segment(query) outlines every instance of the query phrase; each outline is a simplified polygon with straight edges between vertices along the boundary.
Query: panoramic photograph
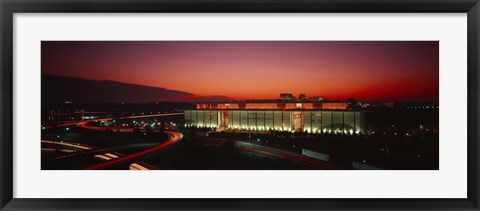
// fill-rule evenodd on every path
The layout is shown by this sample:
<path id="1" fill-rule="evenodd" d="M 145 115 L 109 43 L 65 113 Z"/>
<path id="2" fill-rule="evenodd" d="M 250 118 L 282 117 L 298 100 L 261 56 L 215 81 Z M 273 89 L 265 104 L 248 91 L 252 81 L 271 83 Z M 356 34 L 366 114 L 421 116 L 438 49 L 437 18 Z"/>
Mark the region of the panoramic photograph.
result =
<path id="1" fill-rule="evenodd" d="M 439 170 L 439 41 L 41 41 L 41 170 Z"/>

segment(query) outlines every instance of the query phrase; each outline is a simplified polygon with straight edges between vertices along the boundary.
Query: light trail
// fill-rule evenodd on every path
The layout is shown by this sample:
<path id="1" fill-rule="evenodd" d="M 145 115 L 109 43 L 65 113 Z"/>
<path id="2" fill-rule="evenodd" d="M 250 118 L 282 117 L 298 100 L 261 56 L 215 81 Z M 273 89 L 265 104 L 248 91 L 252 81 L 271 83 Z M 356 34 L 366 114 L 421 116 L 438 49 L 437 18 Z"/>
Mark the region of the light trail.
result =
<path id="1" fill-rule="evenodd" d="M 129 128 L 109 127 L 104 127 L 92 126 L 86 125 L 87 123 L 95 121 L 105 121 L 117 119 L 133 119 L 142 118 L 157 117 L 168 116 L 181 115 L 185 113 L 169 113 L 165 114 L 154 114 L 148 115 L 130 116 L 115 118 L 104 118 L 88 120 L 74 121 L 70 121 L 59 124 L 56 125 L 56 127 L 79 126 L 85 129 L 95 130 L 99 131 L 114 130 L 120 132 L 133 132 L 134 130 L 133 128 Z M 42 126 L 42 129 L 50 129 L 54 127 L 55 126 Z"/>
<path id="2" fill-rule="evenodd" d="M 132 163 L 129 168 L 131 169 L 129 170 L 150 170 L 150 169 L 141 165 L 136 163 Z"/>
<path id="3" fill-rule="evenodd" d="M 338 166 L 328 163 L 310 158 L 300 154 L 265 146 L 241 141 L 234 141 L 234 145 L 236 149 L 249 152 L 258 153 L 263 155 L 280 159 L 287 161 L 292 162 L 305 166 L 315 169 L 340 169 Z M 222 143 L 228 142 L 229 140 L 218 138 L 205 137 L 201 137 L 202 140 L 207 141 L 212 141 Z"/>
<path id="4" fill-rule="evenodd" d="M 93 157 L 98 158 L 104 160 L 110 160 L 118 158 L 119 156 L 116 155 L 111 153 L 107 153 L 103 154 L 98 154 Z"/>
<path id="5" fill-rule="evenodd" d="M 133 116 L 129 116 L 114 118 L 115 117 L 108 118 L 104 118 L 94 119 L 86 121 L 80 121 L 83 122 L 100 121 L 105 121 L 117 119 L 131 119 L 144 118 L 157 117 L 168 116 L 181 115 L 185 113 L 167 113 L 165 114 L 159 114 L 143 115 Z"/>
<path id="6" fill-rule="evenodd" d="M 142 118 L 155 117 L 162 116 L 166 116 L 181 115 L 185 113 L 168 113 L 166 114 L 155 114 L 149 115 L 133 116 L 122 117 L 119 119 L 127 119 Z"/>
<path id="7" fill-rule="evenodd" d="M 109 131 L 107 130 L 118 132 L 127 132 L 132 133 L 134 132 L 134 128 L 117 127 L 107 126 L 93 126 L 85 124 L 79 124 L 81 128 L 90 130 L 99 131 Z"/>
<path id="8" fill-rule="evenodd" d="M 124 161 L 138 157 L 164 148 L 180 140 L 183 136 L 182 134 L 177 132 L 171 131 L 165 131 L 163 132 L 168 134 L 172 137 L 171 138 L 165 142 L 154 147 L 137 153 L 132 154 L 116 159 L 106 162 L 91 166 L 85 168 L 85 170 L 93 170 L 101 168 L 112 165 L 117 164 Z"/>
<path id="9" fill-rule="evenodd" d="M 303 155 L 290 152 L 269 147 L 254 144 L 243 142 L 236 142 L 235 147 L 240 150 L 263 154 L 264 155 L 274 157 L 296 163 L 316 169 L 339 169 L 339 167 L 328 163 L 316 160 L 303 156 Z"/>
<path id="10" fill-rule="evenodd" d="M 41 144 L 42 143 L 54 144 L 67 146 L 81 149 L 86 150 L 92 150 L 92 148 L 85 146 L 84 146 L 77 144 L 66 142 L 51 141 L 47 140 L 41 140 Z"/>
<path id="11" fill-rule="evenodd" d="M 112 160 L 112 158 L 104 155 L 96 155 L 93 157 L 98 158 L 102 160 Z"/>
<path id="12" fill-rule="evenodd" d="M 103 155 L 110 157 L 114 159 L 120 157 L 116 155 L 111 153 L 106 153 Z"/>
<path id="13" fill-rule="evenodd" d="M 142 118 L 157 117 L 168 116 L 181 115 L 185 113 L 168 113 L 164 114 L 156 114 L 146 115 L 130 116 L 114 118 L 113 117 L 109 118 L 104 118 L 88 120 L 74 121 L 69 121 L 59 124 L 56 125 L 56 127 L 62 127 L 80 125 L 78 124 L 83 125 L 89 122 L 96 121 L 105 121 L 117 119 L 133 119 Z M 53 126 L 41 126 L 45 129 L 49 129 L 55 127 Z"/>
<path id="14" fill-rule="evenodd" d="M 120 150 L 134 148 L 144 147 L 153 146 L 157 144 L 155 143 L 143 143 L 141 144 L 134 144 L 123 146 L 107 148 L 98 149 L 90 151 L 85 151 L 69 155 L 60 156 L 53 159 L 52 160 L 64 159 L 65 158 L 74 157 L 84 155 L 100 153 L 104 152 Z"/>
<path id="15" fill-rule="evenodd" d="M 77 152 L 75 150 L 63 149 L 47 148 L 41 148 L 41 151 L 53 152 L 58 151 L 69 153 Z"/>

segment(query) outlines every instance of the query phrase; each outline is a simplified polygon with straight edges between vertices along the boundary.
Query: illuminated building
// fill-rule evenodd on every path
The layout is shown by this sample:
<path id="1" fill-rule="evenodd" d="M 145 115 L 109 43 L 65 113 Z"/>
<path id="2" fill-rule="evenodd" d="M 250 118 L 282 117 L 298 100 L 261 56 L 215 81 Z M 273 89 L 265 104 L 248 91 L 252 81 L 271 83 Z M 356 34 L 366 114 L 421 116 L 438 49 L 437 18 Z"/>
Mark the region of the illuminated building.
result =
<path id="1" fill-rule="evenodd" d="M 294 101 L 295 99 L 293 95 L 294 94 L 287 93 L 283 93 L 281 94 L 280 95 L 280 100 L 283 101 Z"/>
<path id="2" fill-rule="evenodd" d="M 323 97 L 319 96 L 314 96 L 316 97 L 312 97 L 311 96 L 310 101 L 324 101 Z"/>
<path id="3" fill-rule="evenodd" d="M 299 102 L 264 101 L 266 102 L 216 103 L 198 103 L 195 110 L 184 110 L 185 125 L 189 127 L 197 127 L 216 128 L 230 130 L 269 131 L 269 130 L 284 131 L 302 131 L 312 133 L 347 134 L 365 134 L 365 111 L 355 110 L 349 108 L 347 102 Z"/>

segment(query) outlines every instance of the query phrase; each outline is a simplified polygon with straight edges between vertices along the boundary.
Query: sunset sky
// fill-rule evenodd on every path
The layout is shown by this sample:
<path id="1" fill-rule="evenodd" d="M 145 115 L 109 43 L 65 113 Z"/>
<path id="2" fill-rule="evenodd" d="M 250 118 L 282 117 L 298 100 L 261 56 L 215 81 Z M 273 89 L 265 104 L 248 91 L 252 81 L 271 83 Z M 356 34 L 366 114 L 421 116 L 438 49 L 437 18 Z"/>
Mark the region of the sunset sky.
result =
<path id="1" fill-rule="evenodd" d="M 439 93 L 439 64 L 438 41 L 355 42 L 351 41 L 127 41 L 74 41 L 43 41 L 42 46 L 42 75 L 65 76 L 96 80 L 109 80 L 189 92 L 199 96 L 223 95 L 233 99 L 277 99 L 280 93 L 305 94 L 309 96 L 322 96 L 329 99 L 355 98 L 360 100 L 437 101 Z"/>

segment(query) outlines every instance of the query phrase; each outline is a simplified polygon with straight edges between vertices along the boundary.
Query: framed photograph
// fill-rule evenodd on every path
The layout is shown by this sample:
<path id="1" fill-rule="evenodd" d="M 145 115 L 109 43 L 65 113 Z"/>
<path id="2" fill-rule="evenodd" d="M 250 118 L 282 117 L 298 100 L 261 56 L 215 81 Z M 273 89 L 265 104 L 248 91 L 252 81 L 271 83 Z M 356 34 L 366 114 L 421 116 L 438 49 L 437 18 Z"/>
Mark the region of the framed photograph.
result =
<path id="1" fill-rule="evenodd" d="M 32 210 L 75 209 L 90 210 L 143 209 L 166 210 L 174 209 L 261 210 L 284 209 L 399 210 L 479 210 L 478 155 L 479 7 L 478 0 L 387 1 L 244 1 L 121 1 L 40 1 L 2 1 L 1 112 L 1 210 Z"/>

